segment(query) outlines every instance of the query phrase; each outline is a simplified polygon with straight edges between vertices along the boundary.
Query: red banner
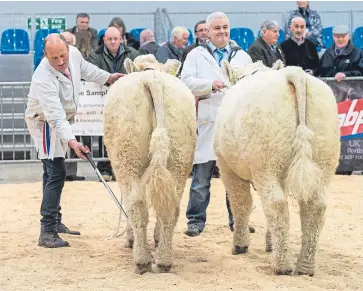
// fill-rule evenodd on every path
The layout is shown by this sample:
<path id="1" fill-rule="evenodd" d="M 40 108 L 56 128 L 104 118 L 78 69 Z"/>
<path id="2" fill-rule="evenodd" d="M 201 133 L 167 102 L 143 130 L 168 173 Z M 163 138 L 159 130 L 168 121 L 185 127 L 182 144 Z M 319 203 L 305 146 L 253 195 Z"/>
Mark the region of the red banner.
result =
<path id="1" fill-rule="evenodd" d="M 355 99 L 337 103 L 338 107 L 338 115 L 340 124 L 341 138 L 344 139 L 358 138 L 363 136 L 363 99 Z"/>

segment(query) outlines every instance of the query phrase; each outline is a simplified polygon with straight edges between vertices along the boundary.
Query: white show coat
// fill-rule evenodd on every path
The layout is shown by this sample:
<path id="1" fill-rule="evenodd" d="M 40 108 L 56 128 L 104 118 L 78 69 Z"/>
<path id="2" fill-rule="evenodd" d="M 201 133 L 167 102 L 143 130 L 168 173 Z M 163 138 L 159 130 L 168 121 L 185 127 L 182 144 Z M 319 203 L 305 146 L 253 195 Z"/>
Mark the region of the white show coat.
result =
<path id="1" fill-rule="evenodd" d="M 40 159 L 52 159 L 55 157 L 64 157 L 68 147 L 68 141 L 75 138 L 72 132 L 71 124 L 74 123 L 74 117 L 78 106 L 81 78 L 87 81 L 105 84 L 111 74 L 84 60 L 78 49 L 69 45 L 69 68 L 71 75 L 72 81 L 51 66 L 46 58 L 43 59 L 33 74 L 28 98 L 27 108 L 25 112 L 25 119 L 30 133 L 32 137 Z"/>
<path id="2" fill-rule="evenodd" d="M 188 53 L 181 73 L 181 80 L 187 85 L 194 95 L 196 97 L 208 98 L 199 101 L 198 108 L 198 135 L 194 160 L 194 164 L 198 164 L 216 160 L 216 156 L 213 147 L 213 138 L 215 122 L 218 110 L 225 95 L 221 92 L 212 92 L 212 84 L 214 80 L 224 81 L 223 82 L 228 84 L 228 80 L 223 74 L 216 60 L 206 48 L 201 46 L 198 46 Z M 239 66 L 243 66 L 252 62 L 251 57 L 244 51 L 240 49 L 231 60 L 231 64 Z"/>

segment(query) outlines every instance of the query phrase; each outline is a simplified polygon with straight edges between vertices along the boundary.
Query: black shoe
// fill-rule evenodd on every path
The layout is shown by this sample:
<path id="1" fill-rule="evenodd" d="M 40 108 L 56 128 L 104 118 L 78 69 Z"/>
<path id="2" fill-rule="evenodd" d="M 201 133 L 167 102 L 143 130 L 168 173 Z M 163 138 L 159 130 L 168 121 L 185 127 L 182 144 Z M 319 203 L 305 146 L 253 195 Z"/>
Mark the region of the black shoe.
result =
<path id="1" fill-rule="evenodd" d="M 60 223 L 57 228 L 57 232 L 59 233 L 63 233 L 73 235 L 80 235 L 80 232 L 78 231 L 72 231 L 67 228 L 63 223 Z"/>
<path id="2" fill-rule="evenodd" d="M 188 231 L 187 229 L 184 233 L 189 236 L 194 237 L 199 235 L 202 231 L 195 227 L 188 227 Z"/>
<path id="3" fill-rule="evenodd" d="M 41 230 L 41 233 L 39 239 L 38 246 L 42 246 L 47 248 L 51 248 L 68 247 L 69 245 L 70 244 L 66 241 L 62 240 L 59 236 L 56 231 L 46 232 L 45 230 Z"/>
<path id="4" fill-rule="evenodd" d="M 72 175 L 68 175 L 68 177 L 67 175 L 65 181 L 84 181 L 85 179 L 85 177 L 81 176 Z"/>

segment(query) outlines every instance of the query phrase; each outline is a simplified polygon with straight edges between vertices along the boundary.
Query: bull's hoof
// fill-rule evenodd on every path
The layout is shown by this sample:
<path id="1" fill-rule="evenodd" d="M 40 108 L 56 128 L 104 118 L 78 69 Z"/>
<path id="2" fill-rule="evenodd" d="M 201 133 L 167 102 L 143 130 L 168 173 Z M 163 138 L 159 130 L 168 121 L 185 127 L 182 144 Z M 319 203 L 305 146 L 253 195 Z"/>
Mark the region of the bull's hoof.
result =
<path id="1" fill-rule="evenodd" d="M 272 252 L 272 245 L 266 245 L 266 249 L 265 247 L 266 252 Z"/>
<path id="2" fill-rule="evenodd" d="M 309 271 L 307 270 L 302 270 L 298 268 L 296 268 L 294 272 L 294 275 L 303 276 L 301 275 L 306 275 L 311 277 L 314 276 L 314 270 Z"/>
<path id="3" fill-rule="evenodd" d="M 125 248 L 129 248 L 132 249 L 134 244 L 134 240 L 128 240 L 130 239 L 126 240 L 125 244 Z"/>
<path id="4" fill-rule="evenodd" d="M 255 228 L 251 226 L 248 226 L 250 234 L 251 233 L 255 233 Z"/>
<path id="5" fill-rule="evenodd" d="M 167 265 L 157 264 L 154 269 L 153 271 L 156 273 L 166 273 L 170 272 L 172 265 Z"/>
<path id="6" fill-rule="evenodd" d="M 248 251 L 248 246 L 242 247 L 238 246 L 234 246 L 234 248 L 232 250 L 232 255 L 236 255 L 244 253 L 247 253 Z"/>
<path id="7" fill-rule="evenodd" d="M 293 271 L 292 269 L 278 269 L 274 271 L 276 275 L 288 275 L 288 276 L 292 275 Z"/>
<path id="8" fill-rule="evenodd" d="M 151 261 L 150 263 L 144 264 L 136 264 L 136 266 L 135 273 L 141 275 L 147 272 L 151 272 L 152 268 L 152 266 Z"/>

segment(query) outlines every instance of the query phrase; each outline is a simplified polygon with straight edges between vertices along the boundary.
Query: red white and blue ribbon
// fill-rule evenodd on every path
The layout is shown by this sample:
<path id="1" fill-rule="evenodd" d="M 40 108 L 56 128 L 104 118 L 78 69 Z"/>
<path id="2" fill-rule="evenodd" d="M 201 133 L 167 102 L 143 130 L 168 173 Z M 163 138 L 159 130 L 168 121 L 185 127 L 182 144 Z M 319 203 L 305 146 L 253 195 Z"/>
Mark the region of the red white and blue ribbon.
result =
<path id="1" fill-rule="evenodd" d="M 43 150 L 45 154 L 49 155 L 50 151 L 50 143 L 51 139 L 50 134 L 50 127 L 48 123 L 49 122 L 44 122 L 43 129 Z"/>

